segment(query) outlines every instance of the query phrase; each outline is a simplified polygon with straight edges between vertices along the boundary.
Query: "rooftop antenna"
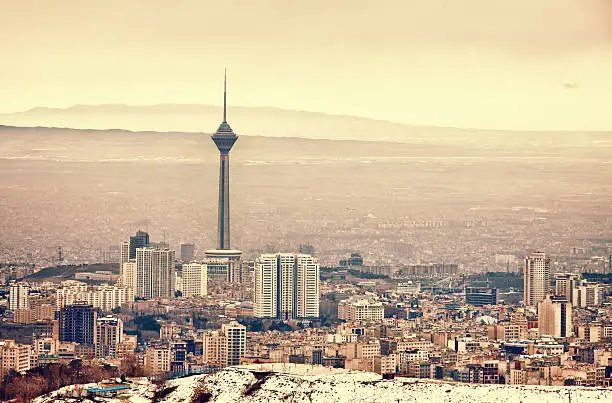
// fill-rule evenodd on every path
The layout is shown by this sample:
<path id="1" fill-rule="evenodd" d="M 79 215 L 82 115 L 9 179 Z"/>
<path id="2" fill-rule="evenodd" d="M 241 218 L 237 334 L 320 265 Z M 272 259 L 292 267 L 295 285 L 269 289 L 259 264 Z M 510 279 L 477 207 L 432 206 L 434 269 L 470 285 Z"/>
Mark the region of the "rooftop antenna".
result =
<path id="1" fill-rule="evenodd" d="M 227 68 L 225 68 L 224 73 L 224 96 L 223 115 L 223 121 L 225 124 L 226 120 L 226 109 L 227 89 L 227 85 L 226 87 L 227 79 Z"/>

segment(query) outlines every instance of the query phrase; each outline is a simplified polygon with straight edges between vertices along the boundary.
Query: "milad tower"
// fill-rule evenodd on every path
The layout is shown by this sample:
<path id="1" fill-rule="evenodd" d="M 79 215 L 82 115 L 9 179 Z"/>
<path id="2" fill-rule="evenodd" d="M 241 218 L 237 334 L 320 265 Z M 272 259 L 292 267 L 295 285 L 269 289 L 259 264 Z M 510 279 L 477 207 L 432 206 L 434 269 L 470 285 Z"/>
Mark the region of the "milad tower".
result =
<path id="1" fill-rule="evenodd" d="M 227 122 L 227 75 L 225 72 L 224 81 L 224 89 L 223 120 L 217 130 L 211 137 L 220 152 L 219 197 L 218 202 L 218 249 L 210 250 L 205 251 L 207 259 L 224 260 L 228 260 L 227 276 L 227 280 L 231 282 L 242 282 L 242 272 L 240 259 L 242 251 L 236 250 L 232 250 L 230 246 L 230 235 L 229 180 L 229 153 L 238 137 Z"/>

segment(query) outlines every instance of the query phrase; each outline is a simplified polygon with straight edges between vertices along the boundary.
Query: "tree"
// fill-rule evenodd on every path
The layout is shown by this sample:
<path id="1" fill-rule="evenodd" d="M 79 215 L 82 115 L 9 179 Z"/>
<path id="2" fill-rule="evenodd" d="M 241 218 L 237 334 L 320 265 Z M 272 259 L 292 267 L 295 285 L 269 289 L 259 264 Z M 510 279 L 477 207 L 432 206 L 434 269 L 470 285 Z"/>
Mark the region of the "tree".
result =
<path id="1" fill-rule="evenodd" d="M 120 369 L 121 373 L 128 377 L 140 377 L 145 376 L 145 372 L 143 367 L 138 365 L 138 361 L 134 354 L 126 357 L 121 361 L 119 369 Z"/>
<path id="2" fill-rule="evenodd" d="M 7 391 L 9 395 L 19 398 L 22 402 L 28 402 L 35 397 L 44 393 L 46 389 L 46 381 L 42 376 L 36 375 L 38 376 L 24 376 L 14 379 L 7 387 Z"/>

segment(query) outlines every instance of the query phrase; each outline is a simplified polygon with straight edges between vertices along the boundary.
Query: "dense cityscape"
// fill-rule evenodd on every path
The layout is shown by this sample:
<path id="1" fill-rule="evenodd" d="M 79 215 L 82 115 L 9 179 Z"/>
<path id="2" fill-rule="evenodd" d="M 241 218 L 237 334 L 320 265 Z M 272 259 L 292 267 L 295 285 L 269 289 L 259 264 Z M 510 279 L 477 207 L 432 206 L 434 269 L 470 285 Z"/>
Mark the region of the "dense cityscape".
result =
<path id="1" fill-rule="evenodd" d="M 612 277 L 610 241 L 602 239 L 554 258 L 542 251 L 526 251 L 523 259 L 514 252 L 496 253 L 485 262 L 490 270 L 473 270 L 474 262 L 449 254 L 429 262 L 399 249 L 397 253 L 412 256 L 414 263 L 368 262 L 359 251 L 352 251 L 333 264 L 320 265 L 315 247 L 305 242 L 295 249 L 261 254 L 250 260 L 230 245 L 229 152 L 238 138 L 227 122 L 224 106 L 223 121 L 212 138 L 220 152 L 217 248 L 205 250 L 199 258 L 195 243 L 182 243 L 177 251 L 164 239 L 155 241 L 142 229 L 118 242 L 118 247 L 105 253 L 99 264 L 69 264 L 58 246 L 55 265 L 43 268 L 35 264 L 4 264 L 0 272 L 3 277 L 2 319 L 0 326 L 1 399 L 19 396 L 26 400 L 70 383 L 102 381 L 105 376 L 121 377 L 121 383 L 88 388 L 78 393 L 109 396 L 129 390 L 128 378 L 141 377 L 161 381 L 197 374 L 214 374 L 224 368 L 240 365 L 285 363 L 377 373 L 385 379 L 400 377 L 480 384 L 610 387 L 612 380 Z M 455 227 L 487 229 L 486 222 L 476 220 L 459 223 L 446 220 L 421 221 L 397 220 L 377 225 L 380 230 L 442 229 L 447 234 Z M 61 369 L 76 365 L 84 375 L 77 379 L 61 375 Z M 521 218 L 522 209 L 513 209 L 514 220 Z M 60 372 L 49 376 L 50 367 Z M 52 381 L 41 381 L 42 373 Z"/>
<path id="2" fill-rule="evenodd" d="M 267 1 L 33 0 L 0 2 L 0 209 L 0 403 L 438 403 L 612 403 L 612 58 L 612 1 L 506 0 Z"/>

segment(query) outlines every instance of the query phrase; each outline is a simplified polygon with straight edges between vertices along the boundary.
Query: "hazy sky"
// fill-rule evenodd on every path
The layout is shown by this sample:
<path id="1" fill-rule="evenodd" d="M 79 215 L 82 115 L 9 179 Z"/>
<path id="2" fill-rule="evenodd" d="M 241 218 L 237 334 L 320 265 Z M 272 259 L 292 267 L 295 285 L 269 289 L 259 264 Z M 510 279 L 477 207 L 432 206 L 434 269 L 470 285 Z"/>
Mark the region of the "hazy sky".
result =
<path id="1" fill-rule="evenodd" d="M 0 0 L 0 112 L 20 111 L 36 106 L 69 106 L 75 104 L 121 103 L 134 104 L 178 103 L 221 104 L 223 67 L 229 68 L 230 105 L 267 106 L 363 116 L 406 123 L 466 127 L 548 129 L 612 129 L 612 0 L 338 0 L 282 1 L 262 0 L 228 1 L 80 0 L 28 1 Z"/>

